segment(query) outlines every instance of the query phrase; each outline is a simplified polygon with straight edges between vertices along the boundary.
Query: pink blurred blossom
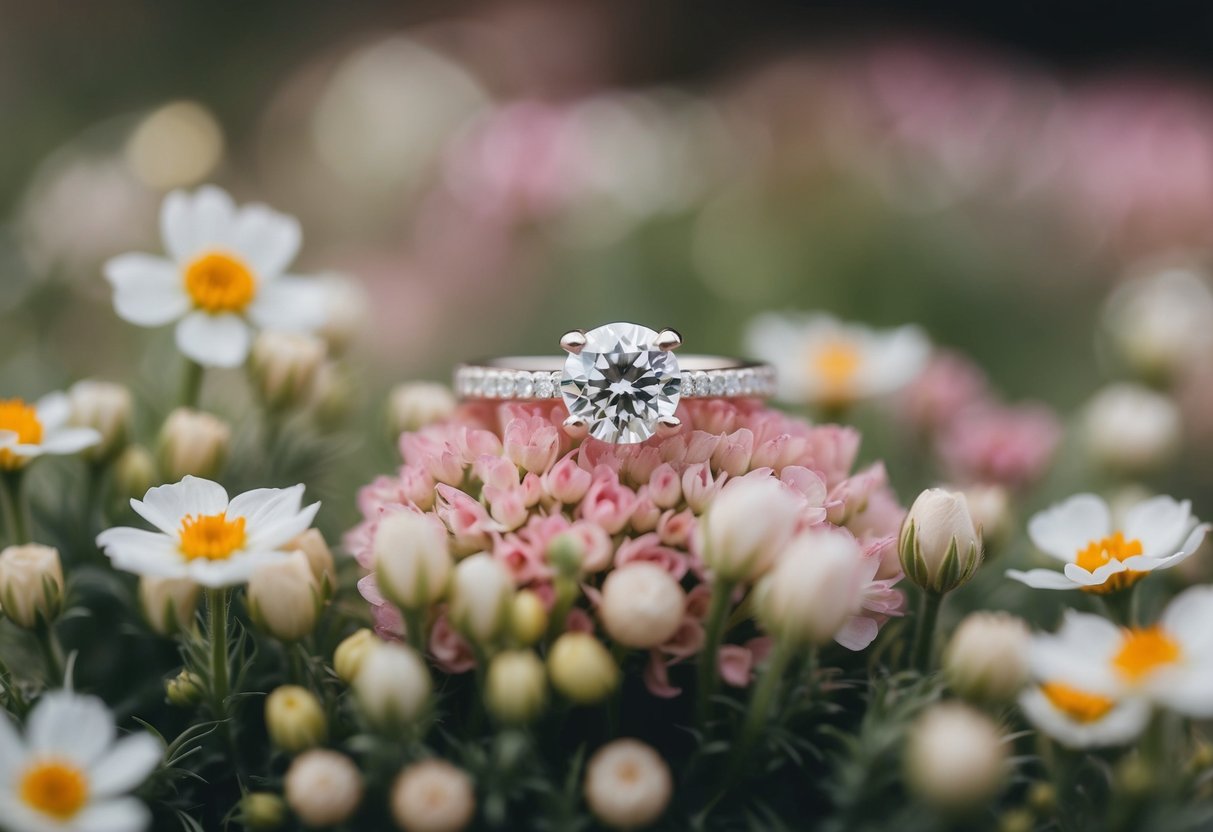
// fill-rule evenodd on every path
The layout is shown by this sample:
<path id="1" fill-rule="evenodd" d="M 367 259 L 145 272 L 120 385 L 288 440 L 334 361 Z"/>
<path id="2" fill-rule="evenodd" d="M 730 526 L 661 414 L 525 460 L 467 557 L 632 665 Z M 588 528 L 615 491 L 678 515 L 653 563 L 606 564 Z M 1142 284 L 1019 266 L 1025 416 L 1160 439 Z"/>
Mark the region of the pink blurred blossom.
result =
<path id="1" fill-rule="evenodd" d="M 1021 488 L 1040 479 L 1049 467 L 1061 438 L 1061 425 L 1053 411 L 1042 404 L 1026 404 L 1011 406 L 994 403 L 986 403 L 969 408 L 958 416 L 939 438 L 937 451 L 951 479 L 962 484 L 983 483 L 997 483 L 1013 488 Z"/>

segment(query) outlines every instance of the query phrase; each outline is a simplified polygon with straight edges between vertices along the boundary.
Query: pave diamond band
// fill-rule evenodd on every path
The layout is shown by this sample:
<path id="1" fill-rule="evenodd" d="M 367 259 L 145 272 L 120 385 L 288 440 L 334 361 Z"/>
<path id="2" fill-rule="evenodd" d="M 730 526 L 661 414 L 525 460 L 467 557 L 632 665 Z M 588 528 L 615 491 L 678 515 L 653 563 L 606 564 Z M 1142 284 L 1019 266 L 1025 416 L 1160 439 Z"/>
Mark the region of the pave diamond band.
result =
<path id="1" fill-rule="evenodd" d="M 464 399 L 505 400 L 556 399 L 561 397 L 562 369 L 563 361 L 555 356 L 549 358 L 523 357 L 494 359 L 488 362 L 459 365 L 454 374 L 455 394 Z M 775 393 L 775 374 L 771 365 L 737 361 L 721 357 L 681 355 L 679 361 L 681 365 L 680 394 L 682 398 L 746 397 L 768 398 Z M 518 369 L 542 361 L 551 365 L 552 369 Z"/>

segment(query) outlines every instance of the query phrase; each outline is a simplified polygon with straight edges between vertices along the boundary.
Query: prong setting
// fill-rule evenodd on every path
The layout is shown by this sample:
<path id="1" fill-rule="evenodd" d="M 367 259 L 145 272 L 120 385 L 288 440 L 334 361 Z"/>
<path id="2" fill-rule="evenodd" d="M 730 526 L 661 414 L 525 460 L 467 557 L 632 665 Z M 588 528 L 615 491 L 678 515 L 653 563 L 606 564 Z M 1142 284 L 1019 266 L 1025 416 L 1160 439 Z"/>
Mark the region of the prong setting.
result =
<path id="1" fill-rule="evenodd" d="M 665 352 L 669 352 L 678 349 L 682 343 L 682 338 L 679 332 L 669 328 L 659 331 L 655 344 L 659 349 Z"/>
<path id="2" fill-rule="evenodd" d="M 657 419 L 656 430 L 656 435 L 661 438 L 667 438 L 677 433 L 680 429 L 682 424 L 680 419 L 676 416 L 662 416 Z"/>
<path id="3" fill-rule="evenodd" d="M 560 340 L 561 347 L 568 353 L 572 355 L 579 355 L 588 340 L 585 331 L 581 330 L 571 330 L 563 335 Z"/>
<path id="4" fill-rule="evenodd" d="M 571 415 L 563 421 L 563 428 L 566 434 L 572 438 L 577 440 L 584 439 L 588 434 L 588 424 L 586 420 L 577 416 Z"/>

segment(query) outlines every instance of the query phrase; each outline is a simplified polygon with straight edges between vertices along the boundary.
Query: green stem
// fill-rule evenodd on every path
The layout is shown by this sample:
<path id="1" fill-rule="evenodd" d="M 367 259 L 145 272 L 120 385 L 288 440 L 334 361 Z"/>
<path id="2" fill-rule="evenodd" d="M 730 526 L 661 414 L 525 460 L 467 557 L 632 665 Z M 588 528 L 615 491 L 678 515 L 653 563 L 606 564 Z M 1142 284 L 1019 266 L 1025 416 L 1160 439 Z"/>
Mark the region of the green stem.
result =
<path id="1" fill-rule="evenodd" d="M 204 368 L 196 362 L 187 358 L 182 378 L 181 405 L 190 408 L 196 408 L 200 399 L 200 395 L 204 376 Z"/>
<path id="2" fill-rule="evenodd" d="M 549 628 L 548 635 L 549 639 L 553 639 L 563 632 L 568 615 L 578 595 L 579 589 L 576 579 L 563 575 L 558 575 L 555 580 L 555 598 L 549 620 Z"/>
<path id="3" fill-rule="evenodd" d="M 419 655 L 424 656 L 426 647 L 426 636 L 425 627 L 426 611 L 422 609 L 414 609 L 402 608 L 401 612 L 405 622 L 406 636 L 411 647 L 415 649 Z"/>
<path id="4" fill-rule="evenodd" d="M 242 779 L 240 757 L 228 711 L 228 700 L 230 692 L 230 663 L 227 627 L 229 594 L 227 588 L 208 588 L 206 592 L 208 609 L 208 618 L 211 653 L 210 681 L 211 705 L 222 738 L 231 757 L 230 762 L 237 773 L 238 779 Z"/>
<path id="5" fill-rule="evenodd" d="M 10 542 L 14 545 L 23 545 L 31 542 L 27 512 L 24 497 L 24 469 L 14 469 L 4 473 L 0 495 L 0 507 L 9 535 Z"/>
<path id="6" fill-rule="evenodd" d="M 705 623 L 705 637 L 704 646 L 699 655 L 697 695 L 697 723 L 701 728 L 705 726 L 710 712 L 711 698 L 715 691 L 717 680 L 717 669 L 718 653 L 723 637 L 734 585 L 732 581 L 717 578 L 712 587 L 709 610 Z"/>
<path id="7" fill-rule="evenodd" d="M 913 649 L 911 656 L 912 666 L 925 676 L 932 670 L 936 626 L 939 612 L 945 594 L 924 591 L 921 600 Z"/>
<path id="8" fill-rule="evenodd" d="M 62 648 L 53 627 L 53 623 L 45 620 L 39 616 L 39 621 L 34 631 L 46 668 L 49 683 L 54 687 L 61 685 L 64 679 L 64 661 Z"/>
<path id="9" fill-rule="evenodd" d="M 739 770 L 755 747 L 766 725 L 789 663 L 795 652 L 795 644 L 786 639 L 779 639 L 758 682 L 751 699 L 741 731 L 739 742 L 734 754 L 734 768 Z"/>

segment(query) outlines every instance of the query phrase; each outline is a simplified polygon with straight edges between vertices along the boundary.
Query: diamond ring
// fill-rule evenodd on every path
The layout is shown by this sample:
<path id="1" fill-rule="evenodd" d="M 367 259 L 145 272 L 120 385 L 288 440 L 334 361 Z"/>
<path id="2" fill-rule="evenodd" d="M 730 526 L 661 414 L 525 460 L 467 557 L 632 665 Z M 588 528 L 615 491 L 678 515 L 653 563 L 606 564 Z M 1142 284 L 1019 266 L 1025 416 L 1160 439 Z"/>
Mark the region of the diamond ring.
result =
<path id="1" fill-rule="evenodd" d="M 768 397 L 774 393 L 775 373 L 770 365 L 723 357 L 696 355 L 674 356 L 681 344 L 681 336 L 671 328 L 658 331 L 632 323 L 612 323 L 588 331 L 576 330 L 565 333 L 560 342 L 568 357 L 519 356 L 461 365 L 455 370 L 455 392 L 466 400 L 537 400 L 562 398 L 570 413 L 563 427 L 574 438 L 591 437 L 614 444 L 640 443 L 655 435 L 669 435 L 679 430 L 680 422 L 675 413 L 681 398 Z"/>

